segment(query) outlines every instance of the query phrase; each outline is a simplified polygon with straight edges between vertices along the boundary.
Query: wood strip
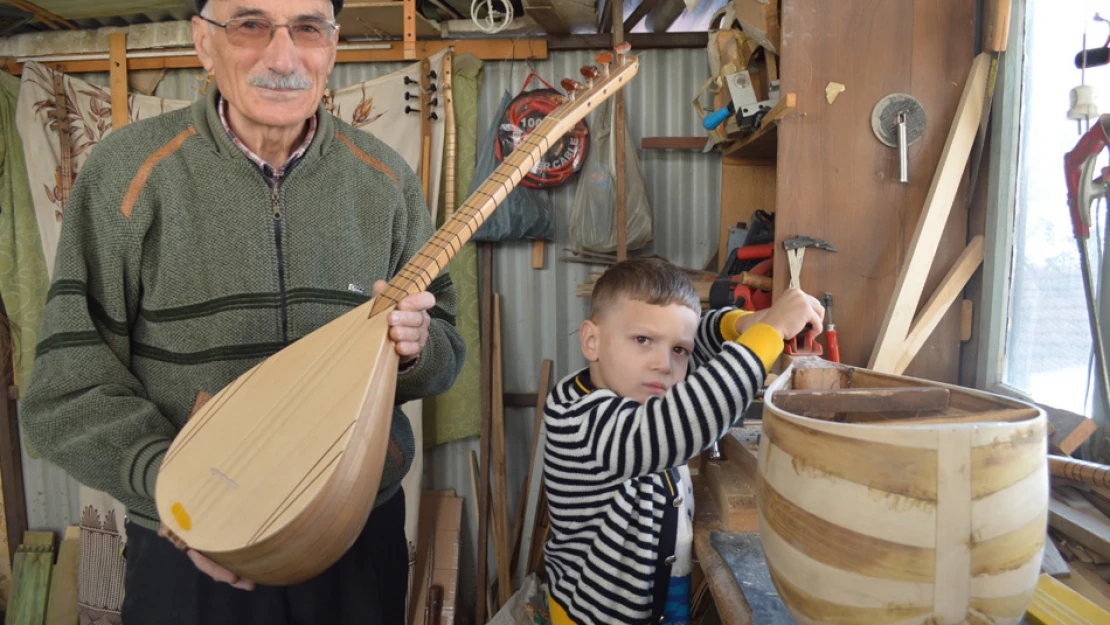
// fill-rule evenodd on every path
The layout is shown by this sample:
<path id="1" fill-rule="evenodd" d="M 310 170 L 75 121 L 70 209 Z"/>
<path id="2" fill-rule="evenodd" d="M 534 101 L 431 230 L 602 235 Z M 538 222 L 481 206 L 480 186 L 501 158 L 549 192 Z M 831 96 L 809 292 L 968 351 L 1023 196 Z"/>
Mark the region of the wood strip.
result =
<path id="1" fill-rule="evenodd" d="M 911 323 L 965 169 L 982 111 L 990 55 L 980 54 L 974 61 L 959 104 L 910 247 L 909 257 L 904 262 L 867 368 L 879 371 L 892 372 L 898 363 L 897 359 L 910 330 Z"/>
<path id="2" fill-rule="evenodd" d="M 431 168 L 431 116 L 433 109 L 430 103 L 431 97 L 429 91 L 431 84 L 430 73 L 431 69 L 427 56 L 421 60 L 420 67 L 420 118 L 421 141 L 421 161 L 419 169 L 424 197 L 430 205 L 431 201 L 429 197 L 432 173 Z M 409 2 L 406 0 L 406 16 Z"/>
<path id="3" fill-rule="evenodd" d="M 937 506 L 936 577 L 933 610 L 934 617 L 941 622 L 959 623 L 966 617 L 970 598 L 970 566 L 971 556 L 968 538 L 972 529 L 971 507 L 972 477 L 972 465 L 970 431 L 966 429 L 939 430 L 938 437 L 936 491 Z"/>
<path id="4" fill-rule="evenodd" d="M 860 607 L 833 602 L 813 596 L 789 581 L 768 560 L 768 569 L 771 577 L 784 602 L 795 611 L 817 623 L 831 623 L 861 625 L 887 625 L 895 621 L 921 618 L 929 615 L 929 608 L 893 603 L 886 607 Z"/>
<path id="5" fill-rule="evenodd" d="M 970 538 L 975 542 L 985 541 L 1002 536 L 1017 530 L 1033 518 L 1044 512 L 1040 507 L 1029 502 L 1045 502 L 1049 495 L 1047 468 L 1042 465 L 1040 469 L 1025 478 L 991 494 L 971 501 L 971 517 L 973 521 Z"/>
<path id="6" fill-rule="evenodd" d="M 491 446 L 490 439 L 492 400 L 492 353 L 490 347 L 492 343 L 492 294 L 493 256 L 491 243 L 479 243 L 480 292 L 479 296 L 481 377 L 480 394 L 481 420 L 478 452 L 481 464 L 479 472 L 479 496 L 476 503 L 479 513 L 477 559 L 477 580 L 476 623 L 486 623 L 486 618 L 494 615 L 492 608 L 487 615 L 487 602 L 491 602 L 487 593 L 489 548 L 488 544 L 489 526 Z"/>
<path id="7" fill-rule="evenodd" d="M 532 248 L 532 269 L 539 270 L 544 268 L 545 256 L 545 241 L 541 239 L 537 239 L 533 241 Z"/>
<path id="8" fill-rule="evenodd" d="M 765 418 L 763 435 L 795 459 L 800 470 L 812 469 L 889 493 L 930 501 L 936 501 L 937 467 L 937 454 L 928 450 L 905 447 L 839 436 L 799 425 L 782 418 Z"/>
<path id="9" fill-rule="evenodd" d="M 429 40 L 416 42 L 417 57 L 430 56 L 449 48 L 457 55 L 470 53 L 483 60 L 540 60 L 548 58 L 548 39 L 475 39 Z M 163 56 L 129 56 L 126 68 L 130 71 L 169 69 L 193 69 L 203 67 L 193 48 L 175 48 L 165 50 Z M 389 47 L 380 49 L 358 50 L 339 48 L 336 58 L 336 63 L 358 63 L 395 62 L 405 60 L 402 41 L 382 41 L 377 43 Z M 62 61 L 49 61 L 51 67 L 69 74 L 110 71 L 110 60 L 101 53 L 88 55 L 94 58 Z M 14 75 L 22 75 L 23 64 L 10 59 L 0 68 Z M 706 44 L 703 37 L 702 48 Z"/>
<path id="10" fill-rule="evenodd" d="M 712 502 L 717 508 L 719 523 L 722 531 L 737 532 L 755 532 L 759 531 L 758 514 L 756 508 L 756 479 L 746 479 L 742 473 L 729 462 L 710 460 L 705 469 L 706 479 L 712 494 Z"/>
<path id="11" fill-rule="evenodd" d="M 44 532 L 28 531 L 24 533 L 23 542 L 18 549 L 10 589 L 10 600 L 5 616 L 5 625 L 38 625 L 44 622 L 53 567 L 54 543 L 54 533 L 49 531 Z"/>
<path id="12" fill-rule="evenodd" d="M 497 540 L 498 580 L 499 606 L 505 606 L 513 594 L 513 584 L 511 570 L 511 549 L 509 545 L 508 506 L 508 492 L 506 458 L 504 409 L 501 397 L 503 389 L 503 353 L 501 323 L 501 299 L 498 293 L 493 294 L 493 329 L 492 358 L 493 376 L 492 409 L 493 473 L 495 488 L 494 508 Z"/>
<path id="13" fill-rule="evenodd" d="M 1054 541 L 1046 537 L 1042 559 L 1042 571 L 1054 577 L 1067 577 L 1071 575 L 1071 570 L 1061 554 Z"/>
<path id="14" fill-rule="evenodd" d="M 537 393 L 532 445 L 522 496 L 519 501 L 513 527 L 512 546 L 512 554 L 510 561 L 515 568 L 521 549 L 521 542 L 524 522 L 526 518 L 529 490 L 537 469 L 536 463 L 537 457 L 542 458 L 538 455 L 540 438 L 543 428 L 544 406 L 552 374 L 553 361 L 549 359 L 544 359 L 541 364 L 541 372 L 539 389 Z"/>
<path id="15" fill-rule="evenodd" d="M 0 472 L 3 496 L 3 509 L 7 534 L 1 549 L 10 566 L 14 563 L 16 552 L 12 537 L 22 536 L 27 529 L 27 511 L 24 487 L 21 445 L 16 398 L 17 389 L 14 362 L 12 358 L 0 358 Z M 0 322 L 0 354 L 14 353 L 10 324 Z M 9 319 L 3 300 L 0 297 L 0 318 Z"/>
<path id="16" fill-rule="evenodd" d="M 110 54 L 110 86 L 113 129 L 118 129 L 126 125 L 129 121 L 128 74 L 126 59 L 127 53 L 126 33 L 114 33 L 109 36 Z"/>
<path id="17" fill-rule="evenodd" d="M 979 424 L 987 424 L 995 422 L 1015 422 L 1029 420 L 1037 417 L 1039 413 L 1032 409 L 1009 409 L 958 415 L 953 415 L 918 417 L 885 420 L 878 422 L 885 426 L 894 425 L 926 425 L 972 423 Z"/>
<path id="18" fill-rule="evenodd" d="M 66 530 L 64 539 L 58 550 L 57 562 L 54 566 L 51 578 L 50 589 L 44 625 L 72 625 L 79 621 L 78 606 L 78 576 L 81 532 L 79 526 L 69 526 Z"/>
<path id="19" fill-rule="evenodd" d="M 758 488 L 761 518 L 771 530 L 794 548 L 817 561 L 839 570 L 868 577 L 917 583 L 932 584 L 936 575 L 934 550 L 927 548 L 917 547 L 891 542 L 856 532 L 834 524 L 795 505 L 780 494 L 765 481 L 761 481 Z"/>
<path id="20" fill-rule="evenodd" d="M 404 20 L 403 29 L 404 60 L 413 60 L 417 58 L 416 47 L 416 24 L 415 20 L 416 8 L 416 0 L 403 0 L 403 16 Z"/>
<path id="21" fill-rule="evenodd" d="M 1026 609 L 1035 593 L 1035 589 L 1008 597 L 992 598 L 972 598 L 970 604 L 973 613 L 985 614 L 1003 618 L 1019 619 L 1026 613 Z M 971 624 L 974 625 L 994 625 L 989 621 Z"/>
<path id="22" fill-rule="evenodd" d="M 1110 622 L 1110 614 L 1059 581 L 1047 575 L 1040 575 L 1035 592 L 1027 608 L 1026 619 L 1030 625 L 1092 625 Z"/>
<path id="23" fill-rule="evenodd" d="M 1078 563 L 1070 570 L 1072 574 L 1060 580 L 1065 584 L 1104 610 L 1110 611 L 1110 585 L 1104 580 L 1088 565 Z"/>
<path id="24" fill-rule="evenodd" d="M 1045 444 L 1044 430 L 1033 431 L 1024 428 L 1016 430 L 1008 439 L 988 445 L 971 448 L 971 468 L 974 479 L 971 494 L 972 498 L 979 499 L 1006 488 L 1024 479 L 1037 471 L 1043 471 L 1047 463 L 1043 451 Z"/>
<path id="25" fill-rule="evenodd" d="M 1050 448 L 1051 453 L 1062 456 L 1071 455 L 1096 432 L 1097 426 L 1091 418 L 1068 411 L 1041 404 L 1036 405 L 1045 411 L 1048 421 L 1055 430 L 1050 437 Z"/>
<path id="26" fill-rule="evenodd" d="M 1045 551 L 1051 542 L 1046 540 L 1047 509 L 1015 531 L 985 541 L 973 543 L 971 549 L 971 570 L 973 576 L 993 575 L 1017 568 Z"/>
<path id="27" fill-rule="evenodd" d="M 810 470 L 775 445 L 761 442 L 760 459 L 760 480 L 765 482 L 800 508 L 829 522 L 861 534 L 900 544 L 932 549 L 935 545 L 935 503 L 901 496 L 878 493 L 864 485 L 846 481 L 838 481 L 835 489 L 829 488 L 830 478 L 824 473 Z"/>
<path id="28" fill-rule="evenodd" d="M 1057 489 L 1049 503 L 1049 525 L 1076 542 L 1106 558 L 1110 558 L 1110 521 L 1087 502 L 1078 500 L 1073 496 L 1063 500 L 1064 494 Z"/>
<path id="29" fill-rule="evenodd" d="M 900 375 L 906 370 L 954 302 L 960 295 L 966 285 L 983 261 L 984 255 L 984 236 L 978 235 L 973 238 L 965 250 L 957 259 L 948 273 L 914 321 L 899 355 L 893 372 Z"/>
<path id="30" fill-rule="evenodd" d="M 864 389 L 802 390 L 776 391 L 771 398 L 775 405 L 785 411 L 797 414 L 819 413 L 941 410 L 948 408 L 950 394 L 948 389 L 925 387 L 896 389 Z"/>
<path id="31" fill-rule="evenodd" d="M 444 101 L 446 143 L 445 190 L 445 200 L 444 213 L 445 217 L 450 217 L 454 213 L 456 202 L 457 148 L 457 129 L 453 91 L 453 53 L 449 51 L 443 56 L 443 76 L 442 81 Z"/>

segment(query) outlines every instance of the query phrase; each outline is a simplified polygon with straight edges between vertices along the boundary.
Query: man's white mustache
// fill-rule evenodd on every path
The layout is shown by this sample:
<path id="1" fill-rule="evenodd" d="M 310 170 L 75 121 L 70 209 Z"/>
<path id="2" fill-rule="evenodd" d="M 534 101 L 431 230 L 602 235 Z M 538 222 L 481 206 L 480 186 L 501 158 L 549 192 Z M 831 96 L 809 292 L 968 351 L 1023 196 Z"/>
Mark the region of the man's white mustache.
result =
<path id="1" fill-rule="evenodd" d="M 256 87 L 271 89 L 306 90 L 311 87 L 311 81 L 304 77 L 298 74 L 288 74 L 284 75 L 276 74 L 271 74 L 267 75 L 253 75 L 249 77 L 249 84 Z"/>

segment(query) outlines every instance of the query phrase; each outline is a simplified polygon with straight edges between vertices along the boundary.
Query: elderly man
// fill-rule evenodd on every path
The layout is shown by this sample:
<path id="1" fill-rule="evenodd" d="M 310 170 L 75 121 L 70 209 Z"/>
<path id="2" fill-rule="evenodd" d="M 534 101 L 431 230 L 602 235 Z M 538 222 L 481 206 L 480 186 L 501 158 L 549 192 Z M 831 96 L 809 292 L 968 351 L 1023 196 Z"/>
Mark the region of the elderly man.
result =
<path id="1" fill-rule="evenodd" d="M 415 444 L 407 418 L 396 408 L 380 490 L 364 532 L 343 558 L 318 578 L 292 587 L 256 587 L 193 551 L 182 552 L 156 533 L 160 525 L 153 499 L 160 462 L 199 397 L 218 391 L 262 359 L 351 309 L 379 290 L 434 233 L 419 181 L 399 155 L 375 138 L 332 117 L 319 104 L 337 54 L 339 0 L 199 0 L 192 30 L 199 59 L 216 78 L 216 89 L 191 107 L 127 126 L 107 137 L 84 164 L 69 200 L 38 348 L 34 377 L 23 403 L 23 428 L 35 447 L 81 482 L 112 494 L 128 507 L 125 622 L 188 624 L 403 624 L 408 570 L 401 482 L 411 463 Z M 401 363 L 397 387 L 397 404 L 447 390 L 463 365 L 464 345 L 453 325 L 456 292 L 443 274 L 424 292 L 403 300 L 389 322 Z"/>

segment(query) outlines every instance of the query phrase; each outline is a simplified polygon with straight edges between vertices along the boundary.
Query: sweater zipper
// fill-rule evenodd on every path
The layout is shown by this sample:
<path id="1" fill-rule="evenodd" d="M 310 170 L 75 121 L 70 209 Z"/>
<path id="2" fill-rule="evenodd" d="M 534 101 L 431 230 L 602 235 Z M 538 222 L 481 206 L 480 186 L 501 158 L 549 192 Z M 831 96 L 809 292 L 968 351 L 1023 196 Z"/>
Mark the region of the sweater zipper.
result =
<path id="1" fill-rule="evenodd" d="M 281 211 L 278 184 L 274 183 L 272 187 L 272 216 L 274 223 L 274 228 L 278 268 L 282 342 L 283 346 L 288 344 L 288 327 L 287 304 L 284 269 Z"/>

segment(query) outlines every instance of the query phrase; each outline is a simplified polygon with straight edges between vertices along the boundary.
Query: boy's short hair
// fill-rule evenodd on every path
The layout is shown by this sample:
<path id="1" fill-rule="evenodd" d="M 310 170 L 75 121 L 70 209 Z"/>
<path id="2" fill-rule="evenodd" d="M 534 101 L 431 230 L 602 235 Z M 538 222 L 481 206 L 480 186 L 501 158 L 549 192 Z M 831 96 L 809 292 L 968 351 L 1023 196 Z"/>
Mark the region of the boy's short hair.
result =
<path id="1" fill-rule="evenodd" d="M 613 265 L 597 280 L 592 291 L 591 300 L 590 318 L 596 321 L 602 313 L 618 301 L 622 296 L 653 305 L 664 306 L 674 304 L 683 305 L 701 315 L 701 303 L 699 295 L 685 272 L 665 259 L 654 257 L 628 259 Z"/>

